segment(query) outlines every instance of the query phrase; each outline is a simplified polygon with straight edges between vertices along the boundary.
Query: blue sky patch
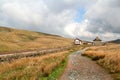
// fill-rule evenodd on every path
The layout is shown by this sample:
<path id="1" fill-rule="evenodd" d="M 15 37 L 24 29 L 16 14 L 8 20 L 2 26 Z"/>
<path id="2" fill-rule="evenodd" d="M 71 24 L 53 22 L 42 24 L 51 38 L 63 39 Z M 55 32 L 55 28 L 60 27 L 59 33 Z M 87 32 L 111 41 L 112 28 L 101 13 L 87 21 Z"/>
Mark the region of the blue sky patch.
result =
<path id="1" fill-rule="evenodd" d="M 84 15 L 86 11 L 84 8 L 80 8 L 77 12 L 77 14 L 74 20 L 77 22 L 80 22 L 84 20 Z"/>

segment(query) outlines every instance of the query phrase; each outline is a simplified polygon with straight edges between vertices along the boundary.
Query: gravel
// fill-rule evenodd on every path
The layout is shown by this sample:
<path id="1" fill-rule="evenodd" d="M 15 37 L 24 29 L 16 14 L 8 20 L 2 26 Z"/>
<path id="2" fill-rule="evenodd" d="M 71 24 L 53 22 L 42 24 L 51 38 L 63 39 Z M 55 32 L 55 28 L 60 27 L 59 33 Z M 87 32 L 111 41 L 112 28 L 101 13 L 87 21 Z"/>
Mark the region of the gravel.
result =
<path id="1" fill-rule="evenodd" d="M 84 51 L 78 51 L 74 53 L 69 56 L 69 59 L 67 67 L 62 75 L 59 79 L 60 80 L 113 80 L 113 79 L 103 68 L 96 64 L 97 63 L 88 58 L 81 56 L 81 53 Z"/>

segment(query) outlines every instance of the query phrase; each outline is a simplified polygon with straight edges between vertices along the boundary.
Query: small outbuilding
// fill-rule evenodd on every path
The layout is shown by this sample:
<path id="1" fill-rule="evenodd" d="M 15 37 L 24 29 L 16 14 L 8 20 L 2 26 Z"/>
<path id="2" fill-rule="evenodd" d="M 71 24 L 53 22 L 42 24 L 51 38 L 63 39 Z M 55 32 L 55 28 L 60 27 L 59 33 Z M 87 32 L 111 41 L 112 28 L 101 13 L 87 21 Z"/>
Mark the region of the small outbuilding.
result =
<path id="1" fill-rule="evenodd" d="M 82 40 L 81 40 L 77 38 L 75 39 L 74 40 L 74 44 L 77 45 L 81 45 L 82 44 Z"/>
<path id="2" fill-rule="evenodd" d="M 96 37 L 93 41 L 93 45 L 98 46 L 103 45 L 102 40 L 98 37 Z"/>

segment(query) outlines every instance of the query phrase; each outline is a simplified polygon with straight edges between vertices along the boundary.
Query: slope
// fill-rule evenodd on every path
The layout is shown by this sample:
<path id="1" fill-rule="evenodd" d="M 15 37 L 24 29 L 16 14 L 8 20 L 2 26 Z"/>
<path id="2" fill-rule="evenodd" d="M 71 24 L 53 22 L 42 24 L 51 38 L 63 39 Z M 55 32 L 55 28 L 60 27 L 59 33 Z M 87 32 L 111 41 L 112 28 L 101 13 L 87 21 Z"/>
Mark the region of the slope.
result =
<path id="1" fill-rule="evenodd" d="M 61 37 L 62 36 L 48 34 L 39 32 L 35 32 L 24 30 L 20 30 L 9 28 L 4 27 L 0 27 L 0 53 L 9 52 L 23 51 L 34 50 L 41 49 L 56 48 L 66 46 L 71 46 L 72 44 L 72 40 L 70 39 L 65 38 Z"/>
<path id="2" fill-rule="evenodd" d="M 108 41 L 108 43 L 111 43 L 120 44 L 120 39 L 115 39 L 117 40 Z"/>

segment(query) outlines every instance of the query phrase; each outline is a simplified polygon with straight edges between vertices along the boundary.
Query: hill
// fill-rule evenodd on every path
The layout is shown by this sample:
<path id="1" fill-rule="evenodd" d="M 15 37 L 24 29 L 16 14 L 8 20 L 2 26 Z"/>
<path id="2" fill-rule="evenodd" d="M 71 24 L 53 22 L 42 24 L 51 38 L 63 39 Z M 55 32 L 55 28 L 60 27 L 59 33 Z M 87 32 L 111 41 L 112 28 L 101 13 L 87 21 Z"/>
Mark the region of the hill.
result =
<path id="1" fill-rule="evenodd" d="M 25 30 L 20 30 L 9 28 L 4 27 L 0 27 L 0 53 L 7 52 L 25 51 L 30 50 L 43 49 L 54 48 L 66 46 L 71 46 L 72 40 L 70 39 L 64 38 L 60 36 L 56 35 L 49 34 L 38 32 L 29 31 Z"/>
<path id="2" fill-rule="evenodd" d="M 120 39 L 115 39 L 117 40 L 108 41 L 108 43 L 111 43 L 120 44 Z"/>

